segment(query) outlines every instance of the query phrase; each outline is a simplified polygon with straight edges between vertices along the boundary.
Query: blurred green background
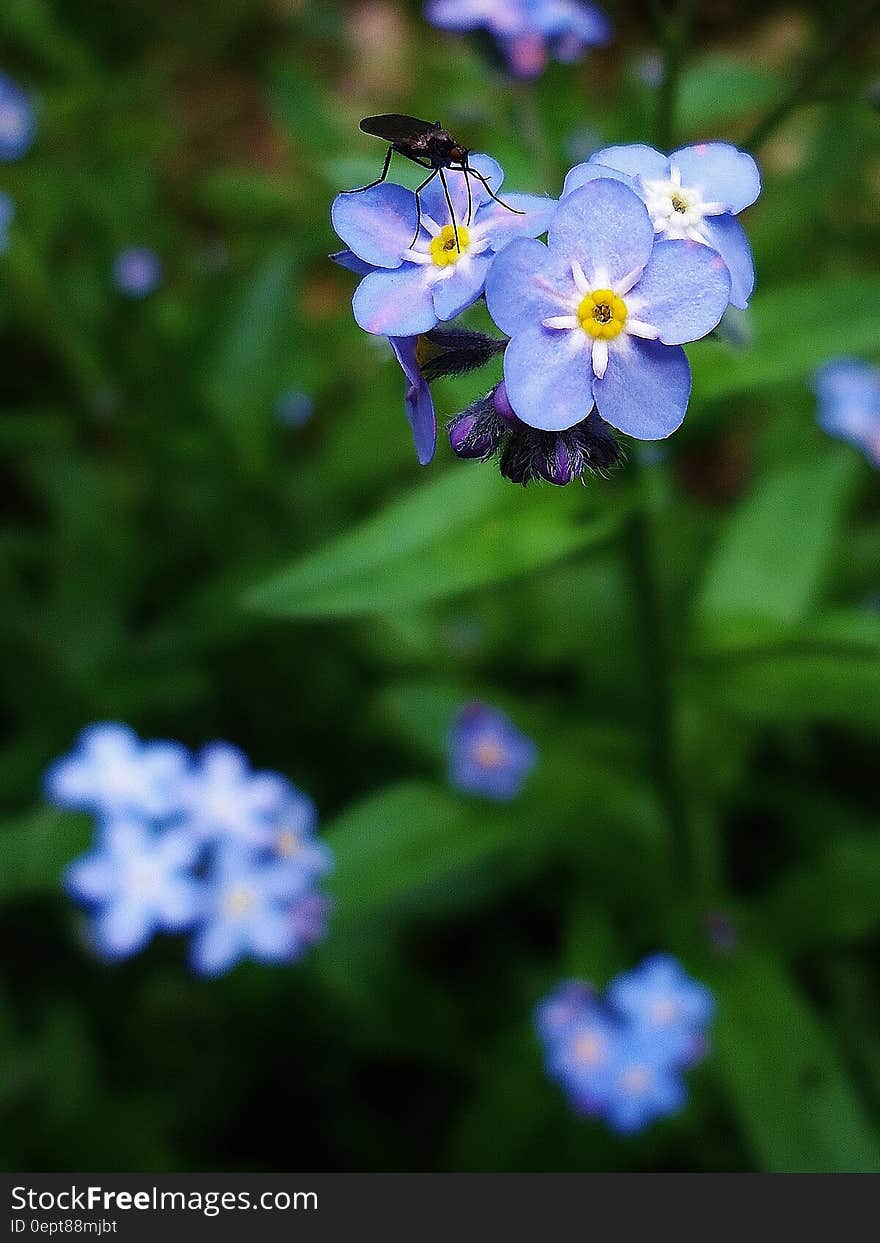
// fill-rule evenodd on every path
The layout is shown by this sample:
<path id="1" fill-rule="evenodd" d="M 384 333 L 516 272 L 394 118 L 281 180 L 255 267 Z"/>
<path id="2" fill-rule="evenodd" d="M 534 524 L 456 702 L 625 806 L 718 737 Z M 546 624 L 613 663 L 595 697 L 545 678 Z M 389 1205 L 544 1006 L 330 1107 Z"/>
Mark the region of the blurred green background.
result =
<path id="1" fill-rule="evenodd" d="M 609 482 L 523 491 L 441 447 L 431 468 L 417 467 L 402 410 L 402 378 L 388 351 L 351 321 L 352 276 L 328 264 L 332 195 L 378 173 L 383 148 L 356 131 L 361 115 L 394 109 L 435 117 L 504 164 L 509 188 L 559 194 L 564 171 L 602 143 L 657 140 L 660 93 L 640 72 L 670 34 L 650 6 L 610 2 L 616 41 L 576 67 L 553 66 L 532 88 L 510 83 L 470 42 L 430 29 L 416 3 L 267 0 L 5 0 L 0 18 L 0 67 L 36 97 L 40 132 L 31 153 L 0 171 L 17 212 L 0 266 L 0 795 L 0 1162 L 6 1169 L 647 1170 L 875 1170 L 880 1168 L 880 610 L 880 502 L 876 472 L 816 429 L 809 374 L 833 355 L 880 353 L 880 124 L 867 95 L 879 76 L 877 25 L 849 38 L 757 146 L 766 190 L 744 220 L 755 250 L 759 288 L 738 337 L 690 346 L 695 383 L 689 416 L 660 461 L 629 446 L 630 463 Z M 86 723 L 107 718 L 193 745 L 225 737 L 313 794 L 337 857 L 331 934 L 301 966 L 242 968 L 211 984 L 188 976 L 181 945 L 166 938 L 125 966 L 91 959 L 58 875 L 90 838 L 89 823 L 41 806 L 40 775 Z M 562 977 L 606 980 L 660 948 L 717 991 L 719 1011 L 708 1061 L 690 1077 L 692 1103 L 681 1116 L 625 1141 L 575 1117 L 542 1071 L 531 1008 Z M 713 1 L 696 7 L 672 107 L 672 143 L 715 136 L 746 144 L 859 5 Z M 444 783 L 444 735 L 456 708 L 472 697 L 503 707 L 538 744 L 542 760 L 520 799 L 501 808 L 456 795 Z M 115 253 L 141 243 L 162 255 L 166 282 L 144 302 L 126 301 L 110 281 Z M 490 386 L 489 374 L 436 385 L 440 414 L 451 414 Z M 291 388 L 315 399 L 307 427 L 287 427 L 275 416 L 279 393 Z"/>

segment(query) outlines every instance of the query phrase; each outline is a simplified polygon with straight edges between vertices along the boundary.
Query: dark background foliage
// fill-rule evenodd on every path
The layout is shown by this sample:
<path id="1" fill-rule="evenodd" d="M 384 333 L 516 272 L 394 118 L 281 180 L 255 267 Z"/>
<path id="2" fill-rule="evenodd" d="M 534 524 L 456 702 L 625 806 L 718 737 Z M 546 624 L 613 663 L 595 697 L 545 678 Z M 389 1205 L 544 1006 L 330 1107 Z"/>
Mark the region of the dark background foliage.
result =
<path id="1" fill-rule="evenodd" d="M 818 363 L 841 352 L 878 356 L 878 116 L 865 97 L 878 72 L 876 25 L 846 39 L 818 75 L 808 70 L 863 5 L 719 2 L 697 5 L 675 90 L 648 86 L 638 69 L 667 36 L 651 24 L 666 6 L 611 4 L 616 42 L 576 67 L 553 66 L 531 91 L 488 67 L 475 45 L 430 29 L 414 3 L 274 0 L 6 0 L 0 19 L 0 66 L 38 99 L 40 134 L 31 154 L 0 171 L 18 212 L 0 268 L 0 793 L 0 1163 L 12 1169 L 507 1169 L 866 1170 L 880 1167 L 880 1004 L 876 968 L 880 914 L 880 820 L 876 784 L 880 722 L 880 511 L 875 476 L 856 454 L 819 433 L 807 380 Z M 511 188 L 558 193 L 565 170 L 603 142 L 719 137 L 758 144 L 766 192 L 747 218 L 760 281 L 743 337 L 693 346 L 694 402 L 663 460 L 637 452 L 611 482 L 523 492 L 442 449 L 428 470 L 415 465 L 391 354 L 355 328 L 348 307 L 353 278 L 328 264 L 332 194 L 375 175 L 382 148 L 356 132 L 359 116 L 391 108 L 438 116 L 503 162 Z M 244 966 L 216 983 L 191 979 L 179 943 L 160 940 L 135 962 L 109 968 L 86 953 L 77 913 L 59 891 L 60 870 L 89 840 L 88 824 L 41 807 L 40 774 L 85 723 L 110 718 L 193 745 L 226 737 L 313 793 L 338 860 L 332 933 L 304 964 L 286 970 Z M 542 1071 L 529 1017 L 536 1000 L 565 975 L 605 981 L 661 947 L 716 989 L 720 1008 L 710 1058 L 692 1077 L 692 1103 L 681 1116 L 625 1142 L 573 1117 Z M 458 796 L 444 785 L 443 738 L 455 708 L 475 696 L 503 707 L 540 745 L 542 761 L 522 798 L 502 809 Z M 114 253 L 131 243 L 154 246 L 167 268 L 164 288 L 142 303 L 126 302 L 109 281 Z M 279 424 L 275 401 L 289 387 L 312 394 L 316 414 L 301 430 Z M 436 385 L 439 408 L 450 414 L 490 385 L 475 377 Z"/>

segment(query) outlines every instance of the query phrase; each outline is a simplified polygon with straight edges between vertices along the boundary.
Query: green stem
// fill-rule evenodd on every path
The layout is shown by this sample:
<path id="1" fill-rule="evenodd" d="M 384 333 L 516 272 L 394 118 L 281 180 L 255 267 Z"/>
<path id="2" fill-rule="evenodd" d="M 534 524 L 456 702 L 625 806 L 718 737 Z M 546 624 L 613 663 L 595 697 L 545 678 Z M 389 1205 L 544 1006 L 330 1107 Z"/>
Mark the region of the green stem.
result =
<path id="1" fill-rule="evenodd" d="M 815 86 L 840 53 L 875 15 L 880 15 L 880 0 L 865 0 L 863 4 L 855 6 L 829 38 L 823 39 L 822 44 L 805 63 L 801 72 L 786 95 L 779 101 L 755 127 L 745 140 L 743 146 L 754 149 L 760 147 L 795 109 L 809 99 Z"/>
<path id="2" fill-rule="evenodd" d="M 663 49 L 664 59 L 663 79 L 658 89 L 657 108 L 655 117 L 654 136 L 656 145 L 662 150 L 671 150 L 675 142 L 677 99 L 692 18 L 693 0 L 681 0 L 670 15 L 664 15 L 659 4 L 655 5 L 658 34 Z"/>
<path id="3" fill-rule="evenodd" d="M 625 530 L 625 541 L 641 651 L 640 655 L 644 680 L 651 765 L 668 829 L 673 872 L 682 889 L 689 889 L 693 884 L 695 869 L 694 848 L 679 763 L 674 678 L 675 659 L 667 607 L 660 584 L 655 523 L 659 490 L 663 488 L 663 479 L 649 479 L 644 468 L 634 463 L 639 498 Z"/>

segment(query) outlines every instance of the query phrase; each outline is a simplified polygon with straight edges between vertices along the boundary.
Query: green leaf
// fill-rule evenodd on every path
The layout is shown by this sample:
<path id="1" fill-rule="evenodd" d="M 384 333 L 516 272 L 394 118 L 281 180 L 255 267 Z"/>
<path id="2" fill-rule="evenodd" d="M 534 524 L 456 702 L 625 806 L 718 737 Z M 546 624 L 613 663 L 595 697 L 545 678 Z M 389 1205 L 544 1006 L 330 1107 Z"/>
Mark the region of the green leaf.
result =
<path id="1" fill-rule="evenodd" d="M 681 77 L 678 102 L 679 123 L 684 132 L 705 135 L 713 126 L 769 106 L 781 95 L 784 84 L 778 75 L 760 66 L 725 55 L 711 55 L 695 61 L 686 68 Z"/>
<path id="2" fill-rule="evenodd" d="M 841 650 L 821 651 L 779 649 L 744 654 L 734 659 L 717 661 L 701 670 L 702 694 L 718 706 L 757 723 L 799 723 L 807 721 L 839 722 L 874 733 L 880 729 L 880 661 L 875 653 Z"/>
<path id="3" fill-rule="evenodd" d="M 336 855 L 336 867 L 329 886 L 335 900 L 337 917 L 342 921 L 374 913 L 378 908 L 411 903 L 429 886 L 449 885 L 455 876 L 495 855 L 510 837 L 510 818 L 487 810 L 484 805 L 459 799 L 427 783 L 409 782 L 383 789 L 343 813 L 323 836 Z"/>
<path id="4" fill-rule="evenodd" d="M 0 902 L 14 897 L 27 896 L 58 890 L 64 866 L 87 848 L 92 836 L 92 826 L 86 818 L 53 809 L 42 809 L 26 820 L 0 827 Z"/>
<path id="5" fill-rule="evenodd" d="M 578 508 L 583 499 L 552 496 L 545 492 L 524 495 L 488 472 L 457 469 L 415 489 L 358 527 L 305 557 L 247 594 L 245 605 L 263 613 L 288 617 L 363 616 L 411 607 L 535 571 L 610 536 L 621 521 L 622 509 L 584 517 Z"/>
<path id="6" fill-rule="evenodd" d="M 777 963 L 755 954 L 743 954 L 716 972 L 714 983 L 720 1009 L 713 1036 L 712 1063 L 721 1077 L 740 1126 L 762 1169 L 771 1172 L 867 1172 L 880 1170 L 880 1143 L 823 1027 Z"/>
<path id="7" fill-rule="evenodd" d="M 295 251 L 292 245 L 282 245 L 270 253 L 233 303 L 212 347 L 212 356 L 205 383 L 208 400 L 224 419 L 244 430 L 253 423 L 254 414 L 272 410 L 285 349 L 289 347 L 290 309 L 296 265 Z"/>
<path id="8" fill-rule="evenodd" d="M 760 925 L 774 943 L 789 953 L 809 947 L 868 938 L 880 928 L 880 834 L 833 839 L 824 853 L 804 867 L 786 877 L 775 891 L 761 902 Z M 840 817 L 835 821 L 832 814 L 826 823 L 836 832 L 840 832 Z"/>
<path id="9" fill-rule="evenodd" d="M 880 336 L 880 276 L 855 274 L 842 277 L 824 277 L 756 292 L 751 304 L 752 345 L 739 351 L 716 341 L 704 341 L 691 350 L 695 400 L 703 402 L 740 394 L 747 395 L 759 388 L 805 381 L 816 367 L 836 354 L 872 353 Z"/>
<path id="10" fill-rule="evenodd" d="M 783 627 L 793 624 L 815 606 L 839 532 L 857 465 L 844 448 L 826 453 L 819 461 L 805 461 L 785 466 L 764 477 L 726 525 L 708 565 L 695 607 L 698 625 L 705 631 L 716 631 L 751 619 Z"/>

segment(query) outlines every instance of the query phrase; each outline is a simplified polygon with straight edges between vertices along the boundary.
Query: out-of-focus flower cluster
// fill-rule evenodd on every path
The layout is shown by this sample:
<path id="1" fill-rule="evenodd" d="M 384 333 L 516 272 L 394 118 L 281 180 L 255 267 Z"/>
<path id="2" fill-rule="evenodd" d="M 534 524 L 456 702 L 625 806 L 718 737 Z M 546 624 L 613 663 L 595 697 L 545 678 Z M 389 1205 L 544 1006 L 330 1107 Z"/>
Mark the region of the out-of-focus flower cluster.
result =
<path id="1" fill-rule="evenodd" d="M 703 1058 L 707 1049 L 707 1030 L 714 1016 L 715 1002 L 707 987 L 689 978 L 678 961 L 669 955 L 655 955 L 643 961 L 636 969 L 613 978 L 603 998 L 578 980 L 564 983 L 540 1004 L 535 1015 L 536 1030 L 544 1050 L 547 1073 L 559 1083 L 575 1110 L 586 1116 L 601 1116 L 612 1130 L 625 1134 L 638 1132 L 657 1119 L 678 1112 L 688 1100 L 683 1073 Z"/>
<path id="2" fill-rule="evenodd" d="M 454 721 L 448 739 L 449 780 L 452 785 L 463 793 L 473 794 L 497 801 L 510 801 L 520 793 L 537 760 L 537 750 L 534 743 L 501 712 L 481 703 L 473 703 L 463 708 Z"/>
<path id="3" fill-rule="evenodd" d="M 201 975 L 218 976 L 246 957 L 269 963 L 293 962 L 324 935 L 328 901 L 316 887 L 332 865 L 332 854 L 315 836 L 317 814 L 312 801 L 279 773 L 252 770 L 245 756 L 234 746 L 219 742 L 206 745 L 196 757 L 179 743 L 141 740 L 127 725 L 101 722 L 84 729 L 71 752 L 54 763 L 44 778 L 47 797 L 61 808 L 91 813 L 97 821 L 92 850 L 71 864 L 65 876 L 65 889 L 90 912 L 89 938 L 96 951 L 106 958 L 124 959 L 142 950 L 157 932 L 190 933 L 190 966 Z"/>
<path id="4" fill-rule="evenodd" d="M 830 435 L 855 445 L 872 465 L 880 468 L 880 368 L 856 358 L 839 358 L 826 363 L 815 375 L 813 385 L 817 398 L 817 419 L 822 429 Z"/>
<path id="5" fill-rule="evenodd" d="M 475 172 L 446 170 L 448 197 L 436 178 L 420 194 L 389 183 L 339 195 L 331 208 L 334 228 L 349 248 L 332 257 L 362 277 L 353 299 L 354 319 L 369 333 L 387 336 L 406 377 L 405 403 L 420 463 L 430 462 L 436 447 L 436 416 L 429 383 L 442 376 L 473 371 L 503 352 L 503 382 L 449 422 L 450 445 L 457 457 L 486 460 L 497 455 L 503 475 L 523 485 L 539 478 L 561 486 L 588 473 L 607 473 L 622 457 L 615 432 L 641 440 L 663 440 L 682 424 L 691 394 L 691 369 L 682 346 L 713 333 L 729 307 L 745 309 L 756 280 L 750 248 L 737 215 L 757 199 L 762 184 L 754 159 L 726 143 L 704 143 L 666 155 L 641 144 L 603 149 L 568 172 L 560 200 L 502 192 L 503 172 L 487 155 L 469 157 Z M 445 326 L 483 297 L 503 339 Z"/>
<path id="6" fill-rule="evenodd" d="M 611 37 L 611 24 L 601 9 L 582 0 L 429 0 L 425 10 L 428 21 L 442 29 L 460 32 L 484 31 L 494 40 L 512 75 L 527 79 L 540 76 L 550 58 L 566 63 L 578 62 L 589 48 L 606 45 Z"/>

